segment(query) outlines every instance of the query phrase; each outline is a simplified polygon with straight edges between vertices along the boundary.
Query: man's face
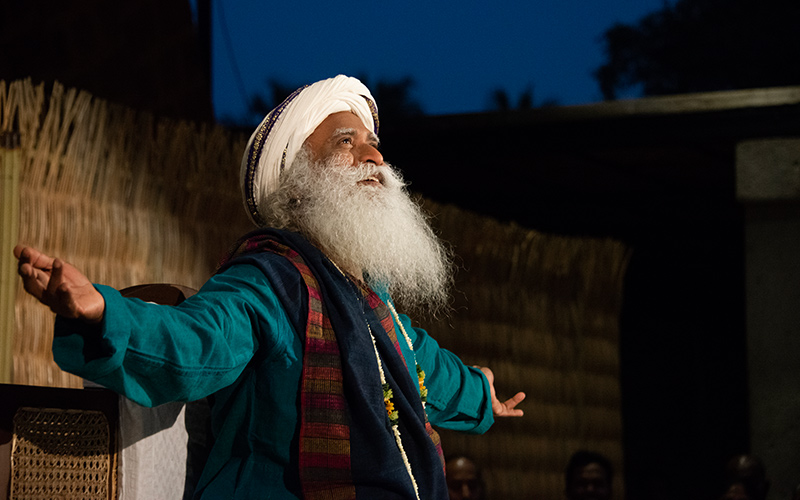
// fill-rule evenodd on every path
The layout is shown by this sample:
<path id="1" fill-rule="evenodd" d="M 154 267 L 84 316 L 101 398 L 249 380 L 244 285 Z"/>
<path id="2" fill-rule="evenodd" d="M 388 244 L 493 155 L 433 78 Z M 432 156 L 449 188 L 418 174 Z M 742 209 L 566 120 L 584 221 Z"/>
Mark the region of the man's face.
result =
<path id="1" fill-rule="evenodd" d="M 378 149 L 379 142 L 377 136 L 365 127 L 361 120 L 356 115 L 349 111 L 343 111 L 329 115 L 306 140 L 306 144 L 310 148 L 313 162 L 318 162 L 326 160 L 334 155 L 339 156 L 345 163 L 353 166 L 365 163 L 371 163 L 377 165 L 383 165 L 383 158 Z M 376 175 L 365 178 L 358 183 L 362 185 L 380 186 L 384 180 Z"/>
<path id="2" fill-rule="evenodd" d="M 353 113 L 345 112 L 329 115 L 305 141 L 292 164 L 281 176 L 280 185 L 265 203 L 268 225 L 301 233 L 355 278 L 366 275 L 375 283 L 385 284 L 395 300 L 404 304 L 406 310 L 415 308 L 432 313 L 446 311 L 449 304 L 449 286 L 452 278 L 449 253 L 432 230 L 425 215 L 407 192 L 401 175 L 384 162 L 376 147 L 377 139 Z"/>
<path id="3" fill-rule="evenodd" d="M 477 473 L 475 464 L 465 458 L 461 457 L 452 462 L 447 463 L 446 476 L 450 500 L 479 500 L 483 499 L 483 487 Z"/>
<path id="4" fill-rule="evenodd" d="M 598 463 L 591 463 L 576 471 L 571 479 L 570 484 L 566 492 L 567 496 L 570 500 L 607 500 L 611 498 L 611 487 L 607 480 L 605 471 Z"/>

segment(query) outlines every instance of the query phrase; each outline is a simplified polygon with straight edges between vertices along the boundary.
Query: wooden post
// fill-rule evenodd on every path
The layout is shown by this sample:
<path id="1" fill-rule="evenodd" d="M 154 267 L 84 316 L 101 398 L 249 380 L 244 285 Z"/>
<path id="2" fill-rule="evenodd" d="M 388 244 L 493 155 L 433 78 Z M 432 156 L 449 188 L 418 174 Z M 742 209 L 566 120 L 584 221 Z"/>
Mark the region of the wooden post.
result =
<path id="1" fill-rule="evenodd" d="M 17 264 L 12 252 L 19 235 L 19 188 L 21 163 L 18 134 L 9 132 L 0 134 L 0 383 L 11 383 L 13 362 L 13 345 L 15 329 L 15 298 L 17 286 Z"/>

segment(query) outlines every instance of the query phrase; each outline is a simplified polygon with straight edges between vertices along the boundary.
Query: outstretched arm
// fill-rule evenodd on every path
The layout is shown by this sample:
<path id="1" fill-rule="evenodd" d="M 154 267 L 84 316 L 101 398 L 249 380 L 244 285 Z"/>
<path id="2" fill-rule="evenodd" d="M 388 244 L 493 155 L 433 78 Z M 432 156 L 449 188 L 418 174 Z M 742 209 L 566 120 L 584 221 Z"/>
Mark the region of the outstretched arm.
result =
<path id="1" fill-rule="evenodd" d="M 57 258 L 52 258 L 33 248 L 21 245 L 17 245 L 14 249 L 14 255 L 19 260 L 18 273 L 21 277 L 26 291 L 57 314 L 67 318 L 79 319 L 93 324 L 102 320 L 105 308 L 105 303 L 102 296 L 85 276 L 73 266 Z"/>
<path id="2" fill-rule="evenodd" d="M 497 399 L 494 384 L 494 376 L 492 370 L 487 367 L 475 367 L 480 369 L 484 374 L 489 382 L 492 401 L 492 410 L 495 416 L 522 416 L 524 412 L 520 409 L 516 409 L 515 406 L 525 399 L 525 395 L 523 392 L 519 392 L 515 395 L 504 402 L 501 402 Z"/>

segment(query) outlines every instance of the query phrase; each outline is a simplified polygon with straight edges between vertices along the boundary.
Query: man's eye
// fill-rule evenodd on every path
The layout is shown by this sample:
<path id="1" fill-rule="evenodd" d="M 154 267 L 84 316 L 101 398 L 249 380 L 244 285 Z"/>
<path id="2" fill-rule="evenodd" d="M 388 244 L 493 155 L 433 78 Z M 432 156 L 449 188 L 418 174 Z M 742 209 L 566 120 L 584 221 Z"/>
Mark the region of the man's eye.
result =
<path id="1" fill-rule="evenodd" d="M 342 144 L 352 144 L 352 138 L 348 137 L 343 137 L 345 138 L 340 139 L 339 143 Z"/>

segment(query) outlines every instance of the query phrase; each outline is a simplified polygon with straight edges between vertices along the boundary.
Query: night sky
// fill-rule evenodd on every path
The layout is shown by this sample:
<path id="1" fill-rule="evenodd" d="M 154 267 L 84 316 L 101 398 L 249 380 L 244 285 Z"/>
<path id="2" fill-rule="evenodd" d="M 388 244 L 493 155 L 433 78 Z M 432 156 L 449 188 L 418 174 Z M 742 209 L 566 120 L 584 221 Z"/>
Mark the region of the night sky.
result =
<path id="1" fill-rule="evenodd" d="M 631 24 L 662 7 L 669 0 L 513 0 L 490 5 L 487 1 L 455 0 L 389 2 L 355 1 L 344 3 L 301 0 L 294 2 L 257 2 L 253 0 L 217 0 L 213 2 L 213 99 L 217 118 L 244 116 L 248 96 L 266 92 L 271 79 L 293 87 L 342 73 L 366 78 L 369 83 L 413 78 L 412 96 L 427 114 L 448 114 L 484 111 L 490 108 L 492 91 L 504 88 L 514 105 L 523 92 L 532 87 L 535 106 L 554 101 L 560 105 L 584 104 L 603 100 L 592 73 L 604 60 L 601 38 L 605 31 L 616 23 Z M 620 97 L 637 97 L 636 90 Z"/>

